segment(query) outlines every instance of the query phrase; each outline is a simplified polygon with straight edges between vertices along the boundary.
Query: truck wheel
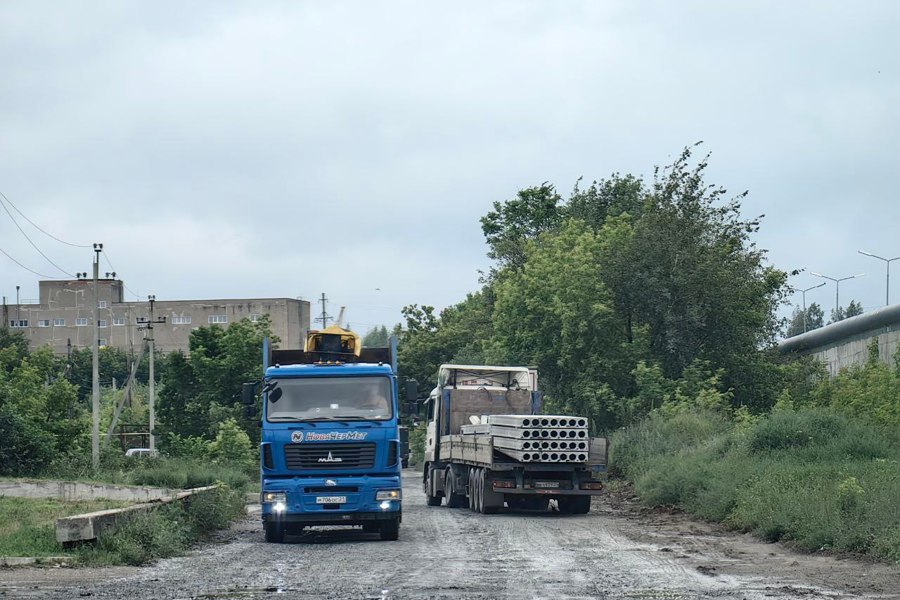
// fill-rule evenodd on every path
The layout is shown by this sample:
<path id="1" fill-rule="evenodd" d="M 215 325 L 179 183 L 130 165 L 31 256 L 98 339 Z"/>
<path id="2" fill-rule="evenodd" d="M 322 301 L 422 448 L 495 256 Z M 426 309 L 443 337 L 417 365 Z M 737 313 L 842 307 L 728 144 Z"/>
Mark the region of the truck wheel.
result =
<path id="1" fill-rule="evenodd" d="M 584 495 L 586 496 L 577 496 L 573 497 L 573 501 L 572 514 L 588 514 L 590 510 L 591 506 L 591 496 Z"/>
<path id="2" fill-rule="evenodd" d="M 480 482 L 480 496 L 481 512 L 484 514 L 496 514 L 503 505 L 503 496 L 493 491 L 492 485 L 488 480 L 488 474 L 486 469 L 481 469 Z"/>
<path id="3" fill-rule="evenodd" d="M 382 522 L 380 528 L 380 539 L 386 541 L 393 541 L 398 540 L 399 536 L 400 518 L 394 518 L 390 520 Z"/>
<path id="4" fill-rule="evenodd" d="M 454 485 L 454 479 L 452 469 L 448 468 L 445 474 L 444 484 L 446 503 L 449 508 L 461 508 L 466 505 L 466 500 L 465 496 L 458 494 Z"/>
<path id="5" fill-rule="evenodd" d="M 586 514 L 590 511 L 591 501 L 591 496 L 568 496 L 566 497 L 562 497 L 557 500 L 559 512 L 562 514 Z"/>
<path id="6" fill-rule="evenodd" d="M 264 524 L 265 541 L 269 543 L 275 543 L 279 544 L 284 543 L 285 530 L 283 524 L 269 521 Z"/>
<path id="7" fill-rule="evenodd" d="M 426 498 L 427 506 L 440 506 L 441 502 L 441 497 L 435 496 L 432 495 L 432 487 L 433 489 L 432 480 L 433 470 L 429 466 L 424 485 L 424 491 Z"/>
<path id="8" fill-rule="evenodd" d="M 467 494 L 468 498 L 468 504 L 470 511 L 475 512 L 475 504 L 474 500 L 475 488 L 475 482 L 474 469 L 470 467 L 468 474 Z"/>

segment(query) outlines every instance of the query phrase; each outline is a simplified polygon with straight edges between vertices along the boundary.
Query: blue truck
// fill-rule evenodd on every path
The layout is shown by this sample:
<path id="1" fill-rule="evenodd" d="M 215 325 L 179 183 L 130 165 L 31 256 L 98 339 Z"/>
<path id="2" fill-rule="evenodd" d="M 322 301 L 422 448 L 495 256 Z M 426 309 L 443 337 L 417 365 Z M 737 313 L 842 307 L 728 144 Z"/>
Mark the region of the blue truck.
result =
<path id="1" fill-rule="evenodd" d="M 305 527 L 332 525 L 355 525 L 370 533 L 379 533 L 382 540 L 397 540 L 402 516 L 401 459 L 395 341 L 390 348 L 362 348 L 359 335 L 334 325 L 323 330 L 310 332 L 304 350 L 271 350 L 267 341 L 264 348 L 264 379 L 244 384 L 242 398 L 247 416 L 256 416 L 256 393 L 261 393 L 261 441 L 260 446 L 262 519 L 266 542 L 283 543 L 286 535 L 298 533 Z"/>

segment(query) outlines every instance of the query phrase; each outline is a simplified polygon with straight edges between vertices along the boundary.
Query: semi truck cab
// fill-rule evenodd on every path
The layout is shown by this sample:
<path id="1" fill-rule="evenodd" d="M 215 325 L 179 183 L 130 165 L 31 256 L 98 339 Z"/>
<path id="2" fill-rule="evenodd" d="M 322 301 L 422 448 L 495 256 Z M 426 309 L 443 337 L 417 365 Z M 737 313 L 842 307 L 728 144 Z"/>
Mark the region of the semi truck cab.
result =
<path id="1" fill-rule="evenodd" d="M 309 341 L 305 350 L 265 351 L 264 379 L 244 385 L 244 402 L 250 405 L 258 388 L 262 396 L 262 431 L 260 448 L 262 521 L 267 542 L 282 543 L 285 536 L 317 525 L 355 525 L 386 540 L 397 540 L 402 517 L 401 466 L 397 380 L 388 349 L 358 349 L 359 337 L 336 326 L 310 335 L 335 336 L 335 352 Z"/>

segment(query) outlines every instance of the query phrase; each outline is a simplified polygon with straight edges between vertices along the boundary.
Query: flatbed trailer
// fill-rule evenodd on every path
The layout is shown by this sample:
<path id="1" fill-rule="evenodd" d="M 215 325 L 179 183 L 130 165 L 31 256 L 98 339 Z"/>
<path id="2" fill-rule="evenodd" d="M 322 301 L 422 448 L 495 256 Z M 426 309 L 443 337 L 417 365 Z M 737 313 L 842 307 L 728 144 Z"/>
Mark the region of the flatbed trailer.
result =
<path id="1" fill-rule="evenodd" d="M 589 512 L 591 496 L 600 494 L 603 486 L 593 475 L 606 470 L 608 442 L 603 438 L 583 438 L 586 446 L 578 455 L 586 460 L 540 461 L 522 461 L 509 454 L 523 455 L 511 447 L 510 440 L 463 424 L 491 415 L 537 415 L 540 411 L 540 394 L 525 383 L 529 369 L 518 367 L 482 367 L 446 365 L 441 368 L 441 385 L 433 392 L 429 402 L 423 485 L 428 505 L 437 506 L 444 502 L 451 508 L 468 507 L 476 513 L 495 513 L 505 506 L 515 509 L 546 510 L 553 499 L 561 513 L 582 514 Z M 479 369 L 489 370 L 494 377 L 484 381 L 472 376 Z M 476 384 L 459 386 L 460 373 L 468 374 L 468 381 Z M 502 388 L 502 374 L 507 376 L 506 390 Z M 477 385 L 490 382 L 496 385 Z M 475 432 L 463 433 L 466 428 Z"/>

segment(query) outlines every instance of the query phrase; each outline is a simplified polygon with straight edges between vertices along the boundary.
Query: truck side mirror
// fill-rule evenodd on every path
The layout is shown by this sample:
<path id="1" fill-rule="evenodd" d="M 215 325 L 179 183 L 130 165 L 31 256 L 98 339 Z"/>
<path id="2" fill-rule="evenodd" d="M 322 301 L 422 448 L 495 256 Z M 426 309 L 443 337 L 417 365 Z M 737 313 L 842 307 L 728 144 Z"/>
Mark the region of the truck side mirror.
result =
<path id="1" fill-rule="evenodd" d="M 244 415 L 246 419 L 251 419 L 257 416 L 258 412 L 256 406 L 252 405 L 244 406 Z"/>
<path id="2" fill-rule="evenodd" d="M 243 383 L 242 388 L 242 396 L 241 400 L 243 405 L 248 406 L 255 404 L 255 392 L 257 384 L 252 382 L 250 383 Z"/>

